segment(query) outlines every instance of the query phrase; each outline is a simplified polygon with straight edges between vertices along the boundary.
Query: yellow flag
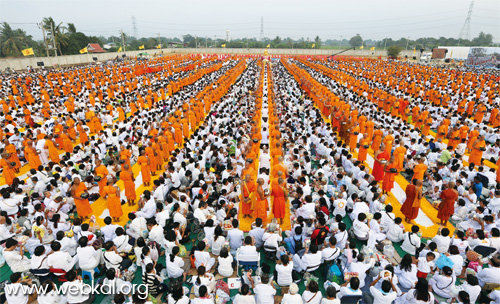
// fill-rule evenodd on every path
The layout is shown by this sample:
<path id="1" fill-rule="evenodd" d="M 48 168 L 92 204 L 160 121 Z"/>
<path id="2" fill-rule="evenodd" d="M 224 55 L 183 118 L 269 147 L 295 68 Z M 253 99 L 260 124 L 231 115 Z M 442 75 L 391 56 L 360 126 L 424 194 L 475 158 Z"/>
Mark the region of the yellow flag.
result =
<path id="1" fill-rule="evenodd" d="M 26 56 L 34 55 L 34 52 L 32 48 L 30 48 L 22 50 L 22 54 L 25 56 Z"/>
<path id="2" fill-rule="evenodd" d="M 360 49 L 364 49 L 364 48 L 363 44 L 361 47 L 360 45 Z"/>
<path id="3" fill-rule="evenodd" d="M 316 47 L 315 46 L 315 44 L 312 44 L 312 48 Z"/>
<path id="4" fill-rule="evenodd" d="M 142 46 L 139 46 L 139 49 L 144 49 L 144 45 L 140 45 Z"/>
<path id="5" fill-rule="evenodd" d="M 268 49 L 270 46 L 270 44 L 268 44 L 267 47 Z"/>
<path id="6" fill-rule="evenodd" d="M 375 50 L 375 47 L 371 47 L 370 49 L 371 51 Z"/>
<path id="7" fill-rule="evenodd" d="M 158 44 L 157 47 L 157 49 L 161 49 L 161 44 Z"/>
<path id="8" fill-rule="evenodd" d="M 122 51 L 122 47 L 118 47 L 120 48 L 116 51 L 118 52 L 121 52 Z"/>
<path id="9" fill-rule="evenodd" d="M 81 54 L 88 53 L 87 47 L 84 48 L 79 51 Z"/>
<path id="10" fill-rule="evenodd" d="M 416 48 L 414 48 L 413 53 L 414 55 L 416 52 Z"/>
<path id="11" fill-rule="evenodd" d="M 222 44 L 221 47 L 224 48 L 226 47 L 226 44 Z"/>

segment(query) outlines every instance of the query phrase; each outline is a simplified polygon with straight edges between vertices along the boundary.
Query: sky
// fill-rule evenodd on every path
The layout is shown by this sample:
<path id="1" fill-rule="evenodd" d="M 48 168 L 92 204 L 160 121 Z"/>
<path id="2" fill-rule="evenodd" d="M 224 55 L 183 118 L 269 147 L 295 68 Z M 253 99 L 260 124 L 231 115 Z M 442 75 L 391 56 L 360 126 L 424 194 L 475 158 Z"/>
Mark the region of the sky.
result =
<path id="1" fill-rule="evenodd" d="M 181 0 L 176 1 L 164 0 L 86 0 L 82 1 L 70 0 L 0 0 L 0 22 L 9 22 L 13 28 L 22 28 L 35 39 L 41 40 L 42 32 L 37 25 L 44 17 L 52 17 L 57 22 L 74 23 L 77 30 L 89 35 L 119 36 L 121 30 L 134 37 L 133 16 L 135 20 L 137 37 L 180 37 L 186 34 L 191 34 L 203 38 L 225 38 L 229 30 L 229 39 L 238 38 L 259 38 L 261 31 L 261 18 L 263 18 L 264 37 L 272 39 L 277 36 L 297 39 L 301 38 L 313 40 L 318 35 L 322 40 L 333 39 L 347 39 L 359 33 L 363 38 L 380 40 L 386 37 L 395 39 L 404 38 L 416 39 L 422 37 L 458 37 L 465 22 L 471 1 L 467 0 L 346 0 L 342 1 L 326 0 L 255 0 L 251 1 L 225 0 Z M 480 31 L 493 34 L 495 43 L 500 43 L 500 0 L 475 0 L 470 25 L 470 38 L 476 37 Z"/>

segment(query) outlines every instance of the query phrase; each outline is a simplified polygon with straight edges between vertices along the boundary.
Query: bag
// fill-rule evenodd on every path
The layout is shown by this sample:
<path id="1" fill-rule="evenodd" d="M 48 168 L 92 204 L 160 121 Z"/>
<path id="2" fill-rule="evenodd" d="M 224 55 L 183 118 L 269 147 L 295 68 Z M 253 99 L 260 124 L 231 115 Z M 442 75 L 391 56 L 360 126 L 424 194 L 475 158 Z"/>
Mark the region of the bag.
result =
<path id="1" fill-rule="evenodd" d="M 336 262 L 329 267 L 327 271 L 326 280 L 331 282 L 335 282 L 338 284 L 342 283 L 341 282 L 342 276 L 342 272 Z"/>
<path id="2" fill-rule="evenodd" d="M 184 245 L 180 245 L 178 246 L 180 250 L 179 249 L 179 254 L 178 256 L 183 258 L 184 257 L 188 256 L 187 255 L 187 250 L 185 246 Z"/>
<path id="3" fill-rule="evenodd" d="M 217 281 L 216 286 L 216 290 L 220 290 L 228 294 L 230 294 L 230 292 L 229 287 L 227 282 L 226 282 L 222 279 L 221 279 Z"/>
<path id="4" fill-rule="evenodd" d="M 296 253 L 303 249 L 304 249 L 303 241 L 303 237 L 302 234 L 298 240 L 294 237 L 297 237 L 295 236 L 292 237 L 294 246 L 294 253 Z"/>
<path id="5" fill-rule="evenodd" d="M 158 261 L 159 256 L 158 247 L 156 242 L 150 242 L 148 245 L 148 246 L 150 249 L 150 258 L 154 261 Z"/>
<path id="6" fill-rule="evenodd" d="M 453 261 L 446 256 L 447 255 L 441 254 L 439 258 L 436 260 L 435 264 L 437 268 L 442 269 L 446 266 L 447 266 L 453 269 L 453 265 L 454 265 Z"/>

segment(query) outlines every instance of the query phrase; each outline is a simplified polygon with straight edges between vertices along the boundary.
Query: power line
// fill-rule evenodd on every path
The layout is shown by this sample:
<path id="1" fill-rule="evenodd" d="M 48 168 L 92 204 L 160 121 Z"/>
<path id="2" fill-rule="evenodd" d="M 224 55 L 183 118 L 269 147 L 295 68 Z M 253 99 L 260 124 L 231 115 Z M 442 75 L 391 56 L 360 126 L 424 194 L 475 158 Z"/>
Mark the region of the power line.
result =
<path id="1" fill-rule="evenodd" d="M 472 0 L 470 5 L 466 19 L 464 24 L 459 34 L 458 40 L 458 44 L 459 44 L 461 39 L 465 38 L 466 40 L 470 40 L 470 25 L 471 17 L 474 5 L 474 0 Z"/>

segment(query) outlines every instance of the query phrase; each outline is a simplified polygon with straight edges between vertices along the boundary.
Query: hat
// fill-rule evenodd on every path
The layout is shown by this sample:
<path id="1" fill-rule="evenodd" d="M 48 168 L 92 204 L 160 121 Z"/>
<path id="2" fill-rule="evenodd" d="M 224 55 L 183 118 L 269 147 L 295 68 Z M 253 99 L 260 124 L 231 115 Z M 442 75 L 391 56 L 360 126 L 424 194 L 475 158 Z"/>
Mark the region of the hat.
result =
<path id="1" fill-rule="evenodd" d="M 289 288 L 289 293 L 292 294 L 297 294 L 299 290 L 298 285 L 296 283 L 292 283 Z"/>

